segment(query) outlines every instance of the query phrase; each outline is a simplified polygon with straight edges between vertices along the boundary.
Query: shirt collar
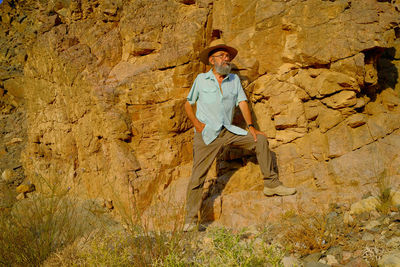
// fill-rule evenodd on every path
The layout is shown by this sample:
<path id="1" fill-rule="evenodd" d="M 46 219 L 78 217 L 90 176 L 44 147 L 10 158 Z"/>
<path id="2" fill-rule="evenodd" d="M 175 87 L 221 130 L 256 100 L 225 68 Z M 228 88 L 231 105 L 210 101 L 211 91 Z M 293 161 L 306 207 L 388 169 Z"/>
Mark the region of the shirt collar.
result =
<path id="1" fill-rule="evenodd" d="M 212 67 L 206 74 L 205 78 L 207 79 L 211 79 L 215 80 L 215 75 L 213 74 Z M 227 78 L 224 78 L 230 80 L 232 79 L 234 74 L 231 73 L 227 75 Z"/>

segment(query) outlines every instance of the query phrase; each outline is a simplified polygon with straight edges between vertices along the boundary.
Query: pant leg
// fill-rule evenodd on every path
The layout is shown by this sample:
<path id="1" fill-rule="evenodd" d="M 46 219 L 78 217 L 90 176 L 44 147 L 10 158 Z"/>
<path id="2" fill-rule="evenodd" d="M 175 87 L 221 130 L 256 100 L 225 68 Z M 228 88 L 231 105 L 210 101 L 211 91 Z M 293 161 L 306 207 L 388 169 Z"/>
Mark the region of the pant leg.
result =
<path id="1" fill-rule="evenodd" d="M 219 151 L 222 145 L 221 138 L 217 137 L 211 144 L 207 145 L 204 142 L 200 133 L 195 133 L 193 145 L 193 151 L 194 153 L 192 174 L 188 185 L 186 197 L 185 214 L 185 223 L 188 223 L 197 221 L 197 216 L 199 211 L 201 207 L 202 201 L 203 187 L 208 171 Z"/>
<path id="2" fill-rule="evenodd" d="M 272 153 L 269 148 L 269 144 L 267 138 L 263 135 L 257 135 L 257 142 L 255 142 L 253 137 L 250 132 L 244 136 L 238 135 L 228 132 L 229 138 L 227 138 L 228 144 L 256 152 L 256 156 L 263 176 L 264 182 L 264 186 L 273 188 L 281 184 L 279 180 L 278 175 L 275 171 L 274 168 Z"/>

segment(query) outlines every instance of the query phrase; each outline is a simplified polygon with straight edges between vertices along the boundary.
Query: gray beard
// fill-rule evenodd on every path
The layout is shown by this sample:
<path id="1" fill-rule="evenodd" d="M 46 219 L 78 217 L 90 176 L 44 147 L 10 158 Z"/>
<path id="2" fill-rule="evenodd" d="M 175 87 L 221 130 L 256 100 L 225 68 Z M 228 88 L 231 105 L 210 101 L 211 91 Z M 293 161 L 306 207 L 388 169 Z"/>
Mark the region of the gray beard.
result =
<path id="1" fill-rule="evenodd" d="M 224 65 L 224 63 L 220 64 L 222 65 L 215 64 L 214 66 L 217 73 L 221 75 L 228 75 L 230 72 L 232 67 L 230 63 L 230 62 L 225 63 L 228 65 Z"/>

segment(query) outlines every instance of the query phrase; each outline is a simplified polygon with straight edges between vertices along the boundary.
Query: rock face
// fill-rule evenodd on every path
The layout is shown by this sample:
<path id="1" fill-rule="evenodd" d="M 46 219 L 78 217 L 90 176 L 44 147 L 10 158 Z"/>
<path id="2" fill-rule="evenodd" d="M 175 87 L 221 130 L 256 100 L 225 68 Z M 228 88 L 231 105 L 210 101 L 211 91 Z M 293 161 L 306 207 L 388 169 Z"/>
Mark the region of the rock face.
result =
<path id="1" fill-rule="evenodd" d="M 171 211 L 159 204 L 173 202 L 175 206 L 182 206 L 186 184 L 191 172 L 192 150 L 192 127 L 183 110 L 185 98 L 197 74 L 207 70 L 199 61 L 198 54 L 214 38 L 222 38 L 240 51 L 234 63 L 250 102 L 258 128 L 267 133 L 276 157 L 281 180 L 286 184 L 298 187 L 299 194 L 286 198 L 265 198 L 262 194 L 262 181 L 253 157 L 244 151 L 225 148 L 221 152 L 209 181 L 210 190 L 205 194 L 204 217 L 238 227 L 276 218 L 287 210 L 310 209 L 327 205 L 332 201 L 345 201 L 359 199 L 363 193 L 372 190 L 383 172 L 395 184 L 399 184 L 400 144 L 400 102 L 399 95 L 400 45 L 399 10 L 395 3 L 372 0 L 352 1 L 293 0 L 289 1 L 257 0 L 129 1 L 23 1 L 19 3 L 9 0 L 1 3 L 1 66 L 0 89 L 2 114 L 20 114 L 26 121 L 23 135 L 1 132 L 5 144 L 14 137 L 25 138 L 18 145 L 24 148 L 21 158 L 26 177 L 36 185 L 37 190 L 46 190 L 44 180 L 70 187 L 76 193 L 86 197 L 111 199 L 116 207 L 135 207 L 149 216 L 171 216 Z M 10 123 L 14 117 L 2 115 L 3 123 Z M 0 161 L 5 162 L 7 151 L 2 154 L 0 146 Z M 237 115 L 236 124 L 244 126 L 241 117 Z M 1 164 L 2 169 L 14 167 Z"/>

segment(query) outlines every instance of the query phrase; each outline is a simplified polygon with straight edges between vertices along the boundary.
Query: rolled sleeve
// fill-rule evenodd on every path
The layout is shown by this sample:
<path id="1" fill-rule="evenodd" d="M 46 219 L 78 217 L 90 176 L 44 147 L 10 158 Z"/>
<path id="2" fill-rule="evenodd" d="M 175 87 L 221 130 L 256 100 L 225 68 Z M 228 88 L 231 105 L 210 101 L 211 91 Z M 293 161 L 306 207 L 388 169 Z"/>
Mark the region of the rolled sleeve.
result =
<path id="1" fill-rule="evenodd" d="M 197 77 L 194 82 L 190 91 L 187 97 L 187 101 L 192 105 L 195 104 L 199 96 L 199 92 L 197 84 L 198 78 L 199 77 Z"/>
<path id="2" fill-rule="evenodd" d="M 238 86 L 238 94 L 236 104 L 236 106 L 238 106 L 240 102 L 245 101 L 247 101 L 247 98 L 245 93 L 243 89 L 239 79 L 238 78 L 237 84 L 238 82 L 237 88 Z"/>

